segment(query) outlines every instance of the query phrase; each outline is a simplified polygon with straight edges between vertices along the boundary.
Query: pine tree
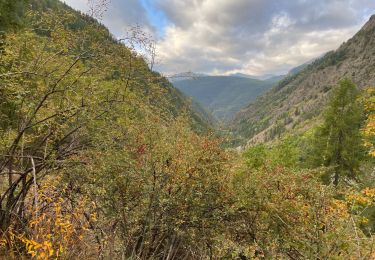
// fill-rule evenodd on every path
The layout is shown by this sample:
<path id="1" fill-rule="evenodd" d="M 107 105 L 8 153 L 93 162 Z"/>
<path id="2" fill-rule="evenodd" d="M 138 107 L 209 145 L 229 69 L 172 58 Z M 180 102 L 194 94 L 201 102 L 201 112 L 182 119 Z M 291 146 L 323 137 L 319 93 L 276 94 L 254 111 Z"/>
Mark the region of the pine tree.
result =
<path id="1" fill-rule="evenodd" d="M 360 132 L 361 125 L 363 121 L 363 110 L 358 98 L 360 93 L 354 83 L 347 79 L 340 81 L 338 86 L 332 90 L 332 94 L 327 109 L 324 114 L 324 122 L 318 129 L 316 133 L 313 145 L 313 154 L 315 166 L 321 166 L 332 167 L 333 171 L 333 181 L 334 185 L 338 185 L 340 179 L 344 176 L 355 179 L 359 172 L 359 164 L 364 155 L 364 150 Z"/>

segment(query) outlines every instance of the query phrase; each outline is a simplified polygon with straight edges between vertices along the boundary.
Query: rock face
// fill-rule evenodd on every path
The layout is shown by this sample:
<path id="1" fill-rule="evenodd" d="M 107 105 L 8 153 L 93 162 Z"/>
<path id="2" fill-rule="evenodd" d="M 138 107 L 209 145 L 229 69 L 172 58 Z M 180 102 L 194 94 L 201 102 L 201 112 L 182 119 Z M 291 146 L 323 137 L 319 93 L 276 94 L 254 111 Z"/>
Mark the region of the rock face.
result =
<path id="1" fill-rule="evenodd" d="M 314 62 L 295 75 L 290 76 L 281 81 L 278 85 L 252 103 L 237 114 L 233 122 L 233 132 L 240 136 L 243 142 L 251 143 L 271 140 L 279 136 L 283 133 L 291 129 L 300 129 L 313 123 L 320 115 L 327 101 L 331 88 L 335 86 L 340 79 L 346 78 L 350 79 L 361 88 L 369 86 L 375 86 L 375 14 L 370 19 L 356 35 L 342 45 L 335 51 L 330 52 Z"/>

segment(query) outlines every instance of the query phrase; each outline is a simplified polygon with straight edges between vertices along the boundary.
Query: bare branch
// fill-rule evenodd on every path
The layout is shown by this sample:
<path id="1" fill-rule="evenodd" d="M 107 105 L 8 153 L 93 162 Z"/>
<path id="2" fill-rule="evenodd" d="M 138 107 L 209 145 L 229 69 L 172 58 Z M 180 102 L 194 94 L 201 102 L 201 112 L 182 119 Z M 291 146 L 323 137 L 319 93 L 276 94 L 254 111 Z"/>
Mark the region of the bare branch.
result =
<path id="1" fill-rule="evenodd" d="M 89 15 L 94 18 L 98 20 L 102 20 L 106 11 L 108 10 L 108 5 L 110 4 L 110 0 L 88 0 Z"/>

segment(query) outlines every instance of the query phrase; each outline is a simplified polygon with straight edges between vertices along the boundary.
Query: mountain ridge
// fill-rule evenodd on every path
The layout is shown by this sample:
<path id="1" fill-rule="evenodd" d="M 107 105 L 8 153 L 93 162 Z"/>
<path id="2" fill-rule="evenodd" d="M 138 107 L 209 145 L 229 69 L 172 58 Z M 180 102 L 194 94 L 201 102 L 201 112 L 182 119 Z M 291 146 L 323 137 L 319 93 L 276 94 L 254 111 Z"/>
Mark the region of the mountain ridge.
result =
<path id="1" fill-rule="evenodd" d="M 372 15 L 366 24 L 350 39 L 342 44 L 337 50 L 329 52 L 322 57 L 313 62 L 294 75 L 289 75 L 279 82 L 276 86 L 253 102 L 236 114 L 233 124 L 232 131 L 238 136 L 242 143 L 254 143 L 268 141 L 278 137 L 290 129 L 301 128 L 310 120 L 314 120 L 318 118 L 327 101 L 330 91 L 337 83 L 341 78 L 350 78 L 361 88 L 375 84 L 375 15 Z"/>

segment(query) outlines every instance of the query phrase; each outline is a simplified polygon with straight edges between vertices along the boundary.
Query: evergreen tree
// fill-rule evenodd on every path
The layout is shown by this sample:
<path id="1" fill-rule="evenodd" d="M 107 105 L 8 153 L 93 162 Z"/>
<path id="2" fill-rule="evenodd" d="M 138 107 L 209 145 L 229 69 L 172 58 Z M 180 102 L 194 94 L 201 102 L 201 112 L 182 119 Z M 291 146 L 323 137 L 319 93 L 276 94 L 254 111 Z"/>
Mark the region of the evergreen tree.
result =
<path id="1" fill-rule="evenodd" d="M 354 83 L 347 79 L 340 81 L 338 86 L 334 88 L 326 111 L 324 115 L 324 122 L 318 129 L 315 136 L 312 153 L 314 166 L 321 166 L 332 167 L 333 171 L 333 184 L 338 185 L 340 178 L 344 176 L 351 178 L 355 178 L 359 172 L 359 164 L 365 153 L 360 133 L 361 124 L 363 121 L 363 110 L 358 98 L 360 93 Z"/>

